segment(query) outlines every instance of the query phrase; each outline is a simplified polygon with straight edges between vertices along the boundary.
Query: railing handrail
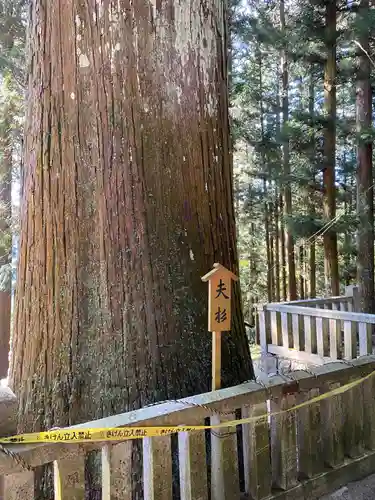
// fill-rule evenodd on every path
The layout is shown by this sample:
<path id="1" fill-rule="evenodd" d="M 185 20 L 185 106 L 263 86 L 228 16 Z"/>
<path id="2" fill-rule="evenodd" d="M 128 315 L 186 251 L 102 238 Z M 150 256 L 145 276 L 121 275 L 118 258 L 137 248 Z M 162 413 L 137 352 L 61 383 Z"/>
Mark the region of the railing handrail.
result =
<path id="1" fill-rule="evenodd" d="M 286 302 L 274 302 L 268 303 L 264 305 L 266 307 L 276 305 L 282 305 L 301 306 L 305 304 L 308 305 L 320 305 L 352 302 L 353 297 L 345 295 L 346 296 L 340 296 L 320 298 L 308 299 L 304 299 Z"/>
<path id="2" fill-rule="evenodd" d="M 203 421 L 205 417 L 212 416 L 216 411 L 229 412 L 244 406 L 255 405 L 267 399 L 279 398 L 291 386 L 294 392 L 318 388 L 328 383 L 339 382 L 346 382 L 349 377 L 361 377 L 375 370 L 375 356 L 371 355 L 354 360 L 349 363 L 328 363 L 323 366 L 315 367 L 312 371 L 313 375 L 307 377 L 304 371 L 290 373 L 290 382 L 286 382 L 285 378 L 278 376 L 270 377 L 268 381 L 262 385 L 252 381 L 233 387 L 182 399 L 177 402 L 166 402 L 137 410 L 69 427 L 69 429 L 82 428 L 101 428 L 131 426 L 186 425 L 193 425 Z M 78 449 L 77 445 L 58 443 L 54 444 L 20 444 L 4 445 L 4 447 L 16 453 L 28 463 L 31 467 L 35 467 L 71 456 L 73 451 Z M 0 475 L 12 474 L 23 471 L 23 467 L 6 454 L 0 453 Z M 102 443 L 88 443 L 83 446 L 88 450 L 102 448 Z"/>
<path id="3" fill-rule="evenodd" d="M 323 309 L 317 308 L 301 307 L 289 304 L 280 304 L 276 303 L 267 305 L 267 311 L 274 312 L 297 314 L 303 316 L 318 317 L 328 319 L 332 319 L 346 321 L 354 321 L 360 323 L 375 324 L 375 315 L 370 314 Z"/>

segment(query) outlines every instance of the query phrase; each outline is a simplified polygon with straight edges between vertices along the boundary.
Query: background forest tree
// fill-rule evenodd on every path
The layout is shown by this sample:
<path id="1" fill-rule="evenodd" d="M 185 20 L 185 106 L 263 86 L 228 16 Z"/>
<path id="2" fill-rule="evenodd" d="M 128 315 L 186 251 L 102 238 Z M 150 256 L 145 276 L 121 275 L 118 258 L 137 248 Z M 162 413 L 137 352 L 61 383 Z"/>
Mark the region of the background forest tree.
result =
<path id="1" fill-rule="evenodd" d="M 247 291 L 245 309 L 252 321 L 251 309 L 254 302 L 285 300 L 343 293 L 345 285 L 356 283 L 360 284 L 361 310 L 374 313 L 374 269 L 372 143 L 374 137 L 372 104 L 373 96 L 374 8 L 367 2 L 271 0 L 267 2 L 244 1 L 238 4 L 233 22 L 234 40 L 232 106 L 236 144 L 235 159 L 235 177 L 242 285 Z"/>

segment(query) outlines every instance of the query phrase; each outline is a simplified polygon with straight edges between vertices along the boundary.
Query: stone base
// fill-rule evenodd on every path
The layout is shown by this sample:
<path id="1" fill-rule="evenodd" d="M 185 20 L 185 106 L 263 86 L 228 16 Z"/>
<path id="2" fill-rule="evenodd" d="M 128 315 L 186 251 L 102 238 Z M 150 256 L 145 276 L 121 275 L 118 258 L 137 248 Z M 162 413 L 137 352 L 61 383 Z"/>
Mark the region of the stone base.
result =
<path id="1" fill-rule="evenodd" d="M 259 378 L 269 377 L 277 374 L 286 375 L 291 372 L 301 370 L 311 370 L 315 365 L 308 363 L 295 360 L 292 359 L 280 358 L 275 355 L 268 353 L 262 353 L 260 357 L 253 361 L 255 376 Z"/>

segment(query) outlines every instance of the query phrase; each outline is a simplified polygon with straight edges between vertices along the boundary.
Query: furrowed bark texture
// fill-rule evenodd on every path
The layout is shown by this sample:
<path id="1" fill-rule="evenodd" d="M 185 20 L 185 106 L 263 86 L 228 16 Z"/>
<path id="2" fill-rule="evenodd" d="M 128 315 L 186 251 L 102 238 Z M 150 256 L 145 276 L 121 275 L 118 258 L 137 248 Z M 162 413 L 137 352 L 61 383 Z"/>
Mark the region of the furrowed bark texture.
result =
<path id="1" fill-rule="evenodd" d="M 20 398 L 19 431 L 76 423 L 146 405 L 157 400 L 171 399 L 210 390 L 211 338 L 207 331 L 207 285 L 200 280 L 216 261 L 238 272 L 228 131 L 225 12 L 221 1 L 75 0 L 33 0 L 31 28 L 32 53 L 26 147 L 25 175 L 18 288 L 16 301 L 11 384 Z M 236 285 L 232 333 L 223 335 L 224 385 L 235 384 L 253 376 L 240 303 L 240 291 Z"/>
<path id="2" fill-rule="evenodd" d="M 373 174 L 372 155 L 373 151 L 372 140 L 365 140 L 361 134 L 368 134 L 372 125 L 372 103 L 371 72 L 371 63 L 366 53 L 370 50 L 368 28 L 361 34 L 360 42 L 364 52 L 359 56 L 359 68 L 358 72 L 356 105 L 357 111 L 357 132 L 360 137 L 357 152 L 357 212 L 359 223 L 357 242 L 358 253 L 357 262 L 357 282 L 359 286 L 360 300 L 360 312 L 375 313 L 374 286 L 374 227 Z M 370 14 L 369 9 L 369 0 L 361 0 L 358 16 L 362 26 L 366 26 L 366 20 Z"/>
<path id="3" fill-rule="evenodd" d="M 325 65 L 324 76 L 324 96 L 325 110 L 327 122 L 324 134 L 324 153 L 325 159 L 323 173 L 323 185 L 324 189 L 323 210 L 326 224 L 330 224 L 325 231 L 323 238 L 325 257 L 325 270 L 326 292 L 327 296 L 338 296 L 340 292 L 339 287 L 339 275 L 337 241 L 337 236 L 335 224 L 336 218 L 336 189 L 335 180 L 336 176 L 335 169 L 336 139 L 336 79 L 337 75 L 336 60 L 336 45 L 337 41 L 336 20 L 336 0 L 328 0 L 326 3 L 326 11 L 325 15 L 326 19 L 326 53 L 327 57 Z"/>

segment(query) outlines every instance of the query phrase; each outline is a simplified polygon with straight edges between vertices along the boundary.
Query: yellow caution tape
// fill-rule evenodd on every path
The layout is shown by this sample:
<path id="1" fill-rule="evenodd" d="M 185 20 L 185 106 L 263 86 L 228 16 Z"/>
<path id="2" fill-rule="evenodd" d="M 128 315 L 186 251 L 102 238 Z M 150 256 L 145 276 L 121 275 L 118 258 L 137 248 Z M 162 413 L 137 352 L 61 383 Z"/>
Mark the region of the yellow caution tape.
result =
<path id="1" fill-rule="evenodd" d="M 234 427 L 240 424 L 254 423 L 294 411 L 343 393 L 362 383 L 375 374 L 375 371 L 362 378 L 356 380 L 318 396 L 284 410 L 236 420 L 228 421 L 213 425 L 191 426 L 163 426 L 135 427 L 131 426 L 111 428 L 82 428 L 54 430 L 36 433 L 27 433 L 5 438 L 0 438 L 0 444 L 63 443 L 111 442 L 109 441 L 119 442 L 129 440 L 165 436 L 181 432 L 191 432 Z"/>

